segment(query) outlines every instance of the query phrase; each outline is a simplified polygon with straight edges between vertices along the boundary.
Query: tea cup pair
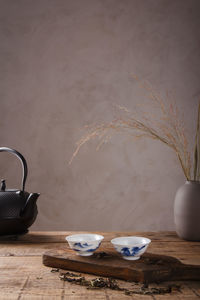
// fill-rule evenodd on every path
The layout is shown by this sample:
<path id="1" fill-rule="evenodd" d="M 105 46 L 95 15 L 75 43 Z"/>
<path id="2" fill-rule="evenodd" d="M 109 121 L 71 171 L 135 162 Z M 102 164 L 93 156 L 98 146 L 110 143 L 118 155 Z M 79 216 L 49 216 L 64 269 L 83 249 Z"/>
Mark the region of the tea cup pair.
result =
<path id="1" fill-rule="evenodd" d="M 123 237 L 118 237 L 111 240 L 111 242 L 117 252 L 121 254 L 124 259 L 129 260 L 135 260 L 139 259 L 142 254 L 146 251 L 151 241 L 150 239 L 144 237 L 134 236 L 127 236 Z M 77 255 L 84 256 L 90 256 L 100 247 L 101 243 L 104 238 L 104 236 L 97 234 L 76 234 L 68 236 L 67 235 L 66 239 L 70 247 L 75 251 L 76 251 Z"/>

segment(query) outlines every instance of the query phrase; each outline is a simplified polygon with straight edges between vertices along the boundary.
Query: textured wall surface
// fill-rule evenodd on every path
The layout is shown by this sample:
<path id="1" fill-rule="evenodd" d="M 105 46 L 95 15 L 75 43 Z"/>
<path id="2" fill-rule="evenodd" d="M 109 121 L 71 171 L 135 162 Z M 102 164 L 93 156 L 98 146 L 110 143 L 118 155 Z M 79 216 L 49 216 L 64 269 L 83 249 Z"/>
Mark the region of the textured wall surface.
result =
<path id="1" fill-rule="evenodd" d="M 85 124 L 113 118 L 112 104 L 121 104 L 131 109 L 144 98 L 144 93 L 130 75 L 135 74 L 149 81 L 163 94 L 169 90 L 173 92 L 180 110 L 185 113 L 185 121 L 191 141 L 194 128 L 197 103 L 200 95 L 200 60 L 199 56 L 200 40 L 200 0 L 39 0 L 0 0 L 0 145 L 15 148 L 23 154 L 27 160 L 29 168 L 27 190 L 41 193 L 38 203 L 39 215 L 32 229 L 53 230 L 174 230 L 173 215 L 173 203 L 176 190 L 185 180 L 177 160 L 173 152 L 159 142 L 144 139 L 133 141 L 127 136 L 116 136 L 97 153 L 94 141 L 86 145 L 69 167 L 68 162 L 75 148 L 75 143 L 80 137 L 81 129 Z M 9 187 L 18 187 L 20 183 L 20 163 L 10 154 L 0 153 L 0 176 L 7 179 Z"/>

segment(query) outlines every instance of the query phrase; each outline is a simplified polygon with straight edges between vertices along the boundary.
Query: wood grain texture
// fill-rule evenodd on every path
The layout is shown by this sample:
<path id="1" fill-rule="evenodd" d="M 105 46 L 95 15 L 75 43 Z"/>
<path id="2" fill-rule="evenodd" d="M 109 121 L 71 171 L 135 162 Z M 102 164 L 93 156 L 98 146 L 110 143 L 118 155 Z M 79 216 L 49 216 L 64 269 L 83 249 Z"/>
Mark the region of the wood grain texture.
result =
<path id="1" fill-rule="evenodd" d="M 136 295 L 128 296 L 121 292 L 106 289 L 94 290 L 88 290 L 84 287 L 71 284 L 60 280 L 57 273 L 51 273 L 49 268 L 42 265 L 42 254 L 49 250 L 55 250 L 59 248 L 67 249 L 67 245 L 65 241 L 65 236 L 76 232 L 31 232 L 15 241 L 5 240 L 0 240 L 0 300 L 11 299 L 13 300 L 18 299 L 43 299 L 47 300 L 52 299 L 83 300 L 87 299 L 91 300 L 95 299 L 112 300 L 110 299 L 121 300 L 127 299 L 150 300 L 173 300 L 177 299 L 186 300 L 200 299 L 200 281 L 192 281 L 178 282 L 181 286 L 181 291 L 174 291 L 170 294 L 160 295 Z M 186 263 L 199 264 L 200 260 L 200 243 L 194 242 L 188 242 L 178 239 L 175 233 L 171 232 L 161 232 L 157 233 L 153 232 L 126 232 L 102 233 L 105 237 L 104 245 L 108 247 L 110 239 L 117 236 L 128 235 L 143 235 L 151 238 L 152 242 L 148 250 L 152 253 L 159 254 L 171 255 Z M 133 283 L 117 280 L 120 285 L 129 288 L 133 288 Z M 97 276 L 89 275 L 84 275 L 88 280 Z M 162 284 L 168 284 L 167 282 Z"/>
<path id="2" fill-rule="evenodd" d="M 200 265 L 186 265 L 182 263 L 177 259 L 172 256 L 169 256 L 154 254 L 147 252 L 138 260 L 134 261 L 128 261 L 123 259 L 115 250 L 110 248 L 100 247 L 100 250 L 96 251 L 92 256 L 86 257 L 78 256 L 74 251 L 69 248 L 65 249 L 53 250 L 43 253 L 43 264 L 46 266 L 79 272 L 87 273 L 96 275 L 110 277 L 126 280 L 137 282 L 159 282 L 173 280 L 200 280 Z M 102 257 L 101 254 L 102 252 L 107 255 Z"/>

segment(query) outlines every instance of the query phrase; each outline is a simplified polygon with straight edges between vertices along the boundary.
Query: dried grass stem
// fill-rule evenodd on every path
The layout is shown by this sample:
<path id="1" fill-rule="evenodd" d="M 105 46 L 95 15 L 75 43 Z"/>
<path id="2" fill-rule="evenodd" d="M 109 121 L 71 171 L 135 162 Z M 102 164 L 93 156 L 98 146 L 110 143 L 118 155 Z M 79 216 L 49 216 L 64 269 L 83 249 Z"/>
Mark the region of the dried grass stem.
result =
<path id="1" fill-rule="evenodd" d="M 186 137 L 186 133 L 183 122 L 177 107 L 175 104 L 165 105 L 171 103 L 168 94 L 166 101 L 156 92 L 152 89 L 151 85 L 146 82 L 142 82 L 141 87 L 146 90 L 148 97 L 158 113 L 152 116 L 148 112 L 137 114 L 136 112 L 132 113 L 125 107 L 117 105 L 117 110 L 120 116 L 107 123 L 102 123 L 95 126 L 88 126 L 86 132 L 77 143 L 77 146 L 71 158 L 70 163 L 78 153 L 83 145 L 92 139 L 98 138 L 99 142 L 96 149 L 99 150 L 101 146 L 109 141 L 114 133 L 125 132 L 135 138 L 148 137 L 160 141 L 175 151 L 185 176 L 187 180 L 200 180 L 200 103 L 199 103 L 197 123 L 196 132 L 194 152 L 193 168 L 191 162 L 191 154 L 188 148 L 188 141 Z M 155 115 L 160 117 L 157 120 Z M 191 175 L 193 169 L 193 176 Z"/>

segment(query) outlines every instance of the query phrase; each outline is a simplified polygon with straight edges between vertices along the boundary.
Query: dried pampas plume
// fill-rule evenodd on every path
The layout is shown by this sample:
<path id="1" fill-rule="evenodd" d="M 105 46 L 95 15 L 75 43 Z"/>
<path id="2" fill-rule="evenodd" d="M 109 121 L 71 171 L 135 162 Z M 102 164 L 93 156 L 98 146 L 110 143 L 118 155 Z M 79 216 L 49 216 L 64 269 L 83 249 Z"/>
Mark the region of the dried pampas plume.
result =
<path id="1" fill-rule="evenodd" d="M 153 89 L 149 83 L 144 81 L 140 81 L 137 77 L 133 77 L 139 82 L 141 88 L 145 90 L 149 100 L 149 104 L 155 109 L 155 115 L 141 111 L 143 105 L 138 105 L 140 112 L 131 112 L 125 107 L 119 105 L 115 106 L 120 116 L 116 118 L 109 122 L 108 122 L 86 127 L 86 132 L 77 143 L 76 148 L 69 163 L 70 165 L 82 146 L 91 140 L 97 138 L 99 142 L 96 149 L 99 150 L 101 146 L 109 141 L 114 133 L 118 133 L 123 132 L 128 134 L 135 138 L 147 137 L 156 140 L 160 141 L 175 151 L 185 176 L 187 180 L 200 180 L 200 102 L 199 105 L 197 123 L 195 142 L 194 152 L 193 167 L 192 164 L 191 153 L 188 148 L 188 141 L 186 137 L 186 132 L 183 120 L 180 116 L 180 113 L 176 104 L 171 102 L 169 94 L 166 95 L 166 101 L 164 101 L 163 97 Z"/>

